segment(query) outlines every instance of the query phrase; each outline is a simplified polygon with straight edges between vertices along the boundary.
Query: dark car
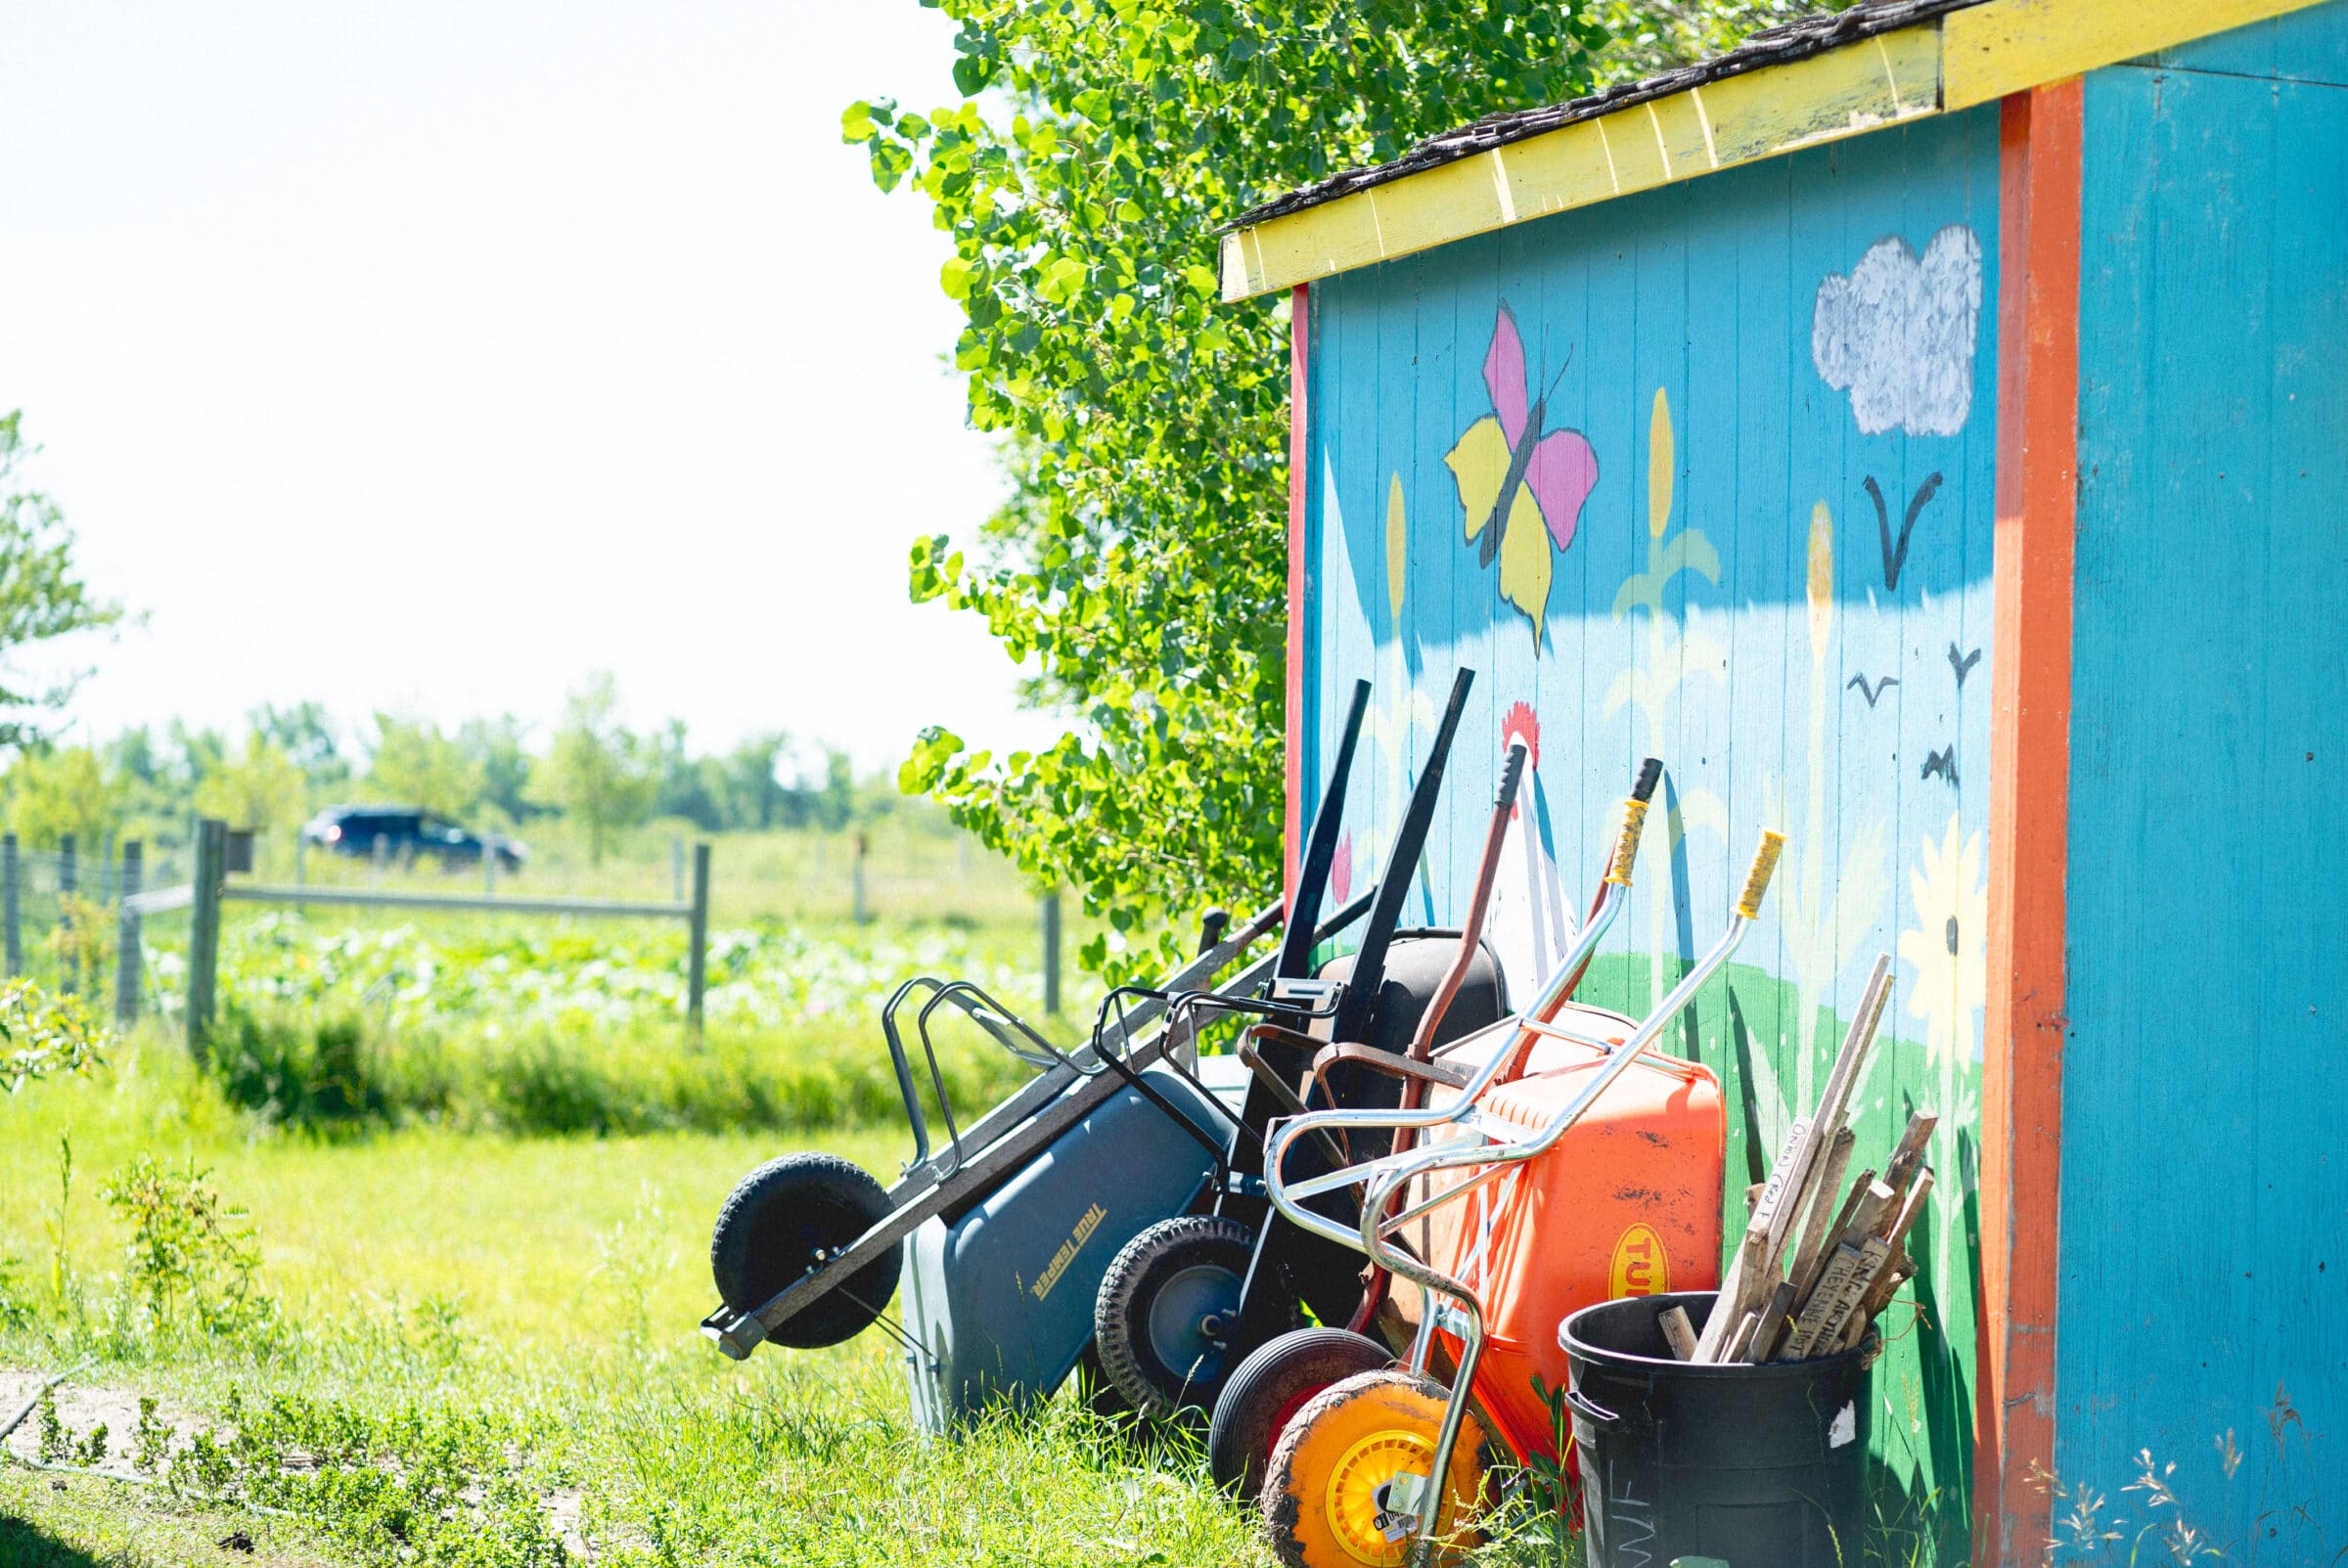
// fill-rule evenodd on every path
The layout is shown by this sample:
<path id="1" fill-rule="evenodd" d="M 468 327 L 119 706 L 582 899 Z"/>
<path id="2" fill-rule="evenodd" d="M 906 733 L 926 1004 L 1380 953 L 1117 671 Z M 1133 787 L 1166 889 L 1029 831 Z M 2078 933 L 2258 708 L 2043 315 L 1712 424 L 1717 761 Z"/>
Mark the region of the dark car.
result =
<path id="1" fill-rule="evenodd" d="M 518 839 L 498 834 L 478 834 L 416 807 L 392 805 L 339 805 L 323 809 L 301 829 L 305 839 L 331 852 L 350 856 L 405 860 L 424 855 L 437 855 L 445 867 L 478 865 L 485 854 L 495 854 L 501 870 L 518 871 L 527 857 L 526 847 Z"/>

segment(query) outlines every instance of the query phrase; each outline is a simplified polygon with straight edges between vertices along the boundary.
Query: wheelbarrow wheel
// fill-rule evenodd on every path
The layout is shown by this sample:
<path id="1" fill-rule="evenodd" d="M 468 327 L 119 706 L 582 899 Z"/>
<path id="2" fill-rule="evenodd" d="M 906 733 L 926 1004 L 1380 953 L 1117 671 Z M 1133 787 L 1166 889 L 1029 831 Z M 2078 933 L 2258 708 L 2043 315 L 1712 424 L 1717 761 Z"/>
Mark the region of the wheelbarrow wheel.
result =
<path id="1" fill-rule="evenodd" d="M 808 1152 L 782 1157 L 759 1167 L 736 1186 L 712 1232 L 711 1262 L 715 1284 L 724 1302 L 737 1313 L 754 1310 L 853 1242 L 891 1212 L 891 1203 L 879 1182 L 855 1164 L 834 1155 Z M 845 1341 L 878 1320 L 895 1291 L 902 1261 L 902 1249 L 892 1246 L 821 1299 L 807 1306 L 768 1335 L 774 1343 L 796 1348 L 817 1348 Z"/>
<path id="2" fill-rule="evenodd" d="M 1323 1391 L 1297 1411 L 1273 1451 L 1257 1504 L 1276 1555 L 1290 1568 L 1398 1568 L 1407 1560 L 1418 1501 L 1405 1489 L 1424 1486 L 1447 1397 L 1441 1386 L 1399 1367 L 1359 1373 Z M 1481 1543 L 1474 1521 L 1485 1488 L 1481 1428 L 1471 1413 L 1464 1420 L 1449 1465 L 1448 1483 L 1433 1525 L 1436 1563 L 1456 1563 Z"/>
<path id="3" fill-rule="evenodd" d="M 1094 1416 L 1112 1423 L 1130 1423 L 1135 1413 L 1132 1405 L 1106 1376 L 1099 1358 L 1097 1342 L 1085 1346 L 1070 1379 L 1077 1391 L 1077 1395 Z"/>
<path id="4" fill-rule="evenodd" d="M 1095 1322 L 1100 1360 L 1109 1381 L 1143 1416 L 1163 1420 L 1188 1413 L 1200 1422 L 1215 1404 L 1231 1363 L 1226 1343 L 1235 1323 L 1254 1239 L 1250 1228 L 1233 1219 L 1211 1216 L 1186 1216 L 1159 1222 L 1141 1232 L 1111 1260 L 1096 1299 Z"/>
<path id="5" fill-rule="evenodd" d="M 1253 1501 L 1260 1491 L 1269 1456 L 1296 1411 L 1324 1389 L 1361 1372 L 1385 1368 L 1395 1362 L 1388 1348 L 1372 1338 L 1340 1328 L 1310 1327 L 1281 1335 L 1256 1349 L 1231 1372 L 1214 1406 L 1207 1438 L 1209 1468 L 1218 1483 L 1243 1501 Z"/>

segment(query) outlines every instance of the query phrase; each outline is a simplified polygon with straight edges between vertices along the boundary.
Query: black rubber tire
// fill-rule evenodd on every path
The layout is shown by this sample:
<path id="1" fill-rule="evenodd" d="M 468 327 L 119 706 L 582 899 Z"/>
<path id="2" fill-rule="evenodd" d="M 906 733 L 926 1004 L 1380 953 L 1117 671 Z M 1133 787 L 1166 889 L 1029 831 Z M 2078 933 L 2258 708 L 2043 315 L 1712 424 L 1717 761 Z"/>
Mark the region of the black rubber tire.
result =
<path id="1" fill-rule="evenodd" d="M 1322 1390 L 1354 1375 L 1394 1366 L 1397 1358 L 1379 1342 L 1342 1328 L 1313 1327 L 1288 1332 L 1264 1344 L 1232 1370 L 1213 1409 L 1206 1441 L 1210 1470 L 1218 1484 L 1245 1501 L 1257 1498 L 1272 1450 L 1281 1434 L 1275 1423 L 1293 1412 Z"/>
<path id="2" fill-rule="evenodd" d="M 1131 1402 L 1108 1380 L 1099 1358 L 1097 1342 L 1087 1342 L 1069 1381 L 1094 1416 L 1108 1422 L 1130 1424 L 1135 1414 Z"/>
<path id="3" fill-rule="evenodd" d="M 737 1312 L 757 1308 L 806 1274 L 825 1256 L 846 1247 L 891 1212 L 891 1203 L 879 1182 L 861 1168 L 835 1155 L 809 1152 L 781 1157 L 754 1170 L 734 1187 L 714 1227 L 711 1244 L 712 1275 L 723 1301 Z M 831 1293 L 797 1314 L 768 1337 L 776 1344 L 797 1348 L 827 1347 L 850 1338 L 877 1320 L 895 1292 L 902 1262 L 902 1247 L 892 1247 Z"/>
<path id="4" fill-rule="evenodd" d="M 1152 1316 L 1174 1308 L 1192 1309 L 1200 1295 L 1223 1298 L 1213 1304 L 1227 1321 L 1236 1317 L 1241 1284 L 1246 1277 L 1254 1242 L 1251 1229 L 1235 1219 L 1196 1214 L 1158 1222 L 1133 1237 L 1109 1264 L 1096 1299 L 1095 1322 L 1099 1359 L 1109 1383 L 1144 1416 L 1163 1421 L 1188 1411 L 1200 1420 L 1212 1407 L 1229 1367 L 1222 1353 L 1200 1344 L 1169 1357 L 1160 1337 L 1186 1331 L 1160 1322 L 1160 1335 L 1152 1336 Z M 1168 1296 L 1170 1288 L 1186 1298 L 1179 1302 Z"/>

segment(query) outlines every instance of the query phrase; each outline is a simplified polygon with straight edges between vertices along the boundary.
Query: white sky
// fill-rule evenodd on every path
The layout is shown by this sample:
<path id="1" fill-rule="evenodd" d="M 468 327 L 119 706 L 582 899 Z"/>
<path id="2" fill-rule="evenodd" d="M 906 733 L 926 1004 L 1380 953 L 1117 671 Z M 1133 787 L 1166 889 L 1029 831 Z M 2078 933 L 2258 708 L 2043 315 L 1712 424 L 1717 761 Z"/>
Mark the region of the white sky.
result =
<path id="1" fill-rule="evenodd" d="M 148 618 L 106 650 L 71 714 L 82 736 L 176 717 L 234 729 L 256 703 L 320 697 L 350 723 L 379 706 L 441 718 L 509 710 L 543 724 L 584 671 L 612 669 L 635 722 L 683 716 L 704 747 L 769 726 L 848 745 L 867 766 L 896 760 L 920 724 L 944 721 L 977 743 L 1036 743 L 1052 725 L 1013 710 L 1013 667 L 975 618 L 907 603 L 903 560 L 916 533 L 971 534 L 1001 490 L 984 441 L 964 427 L 962 385 L 942 367 L 960 319 L 935 281 L 947 249 L 920 198 L 879 194 L 837 124 L 848 100 L 890 92 L 922 110 L 950 99 L 951 25 L 910 0 L 765 0 L 737 4 L 128 4 L 6 0 L 0 22 L 0 410 L 23 407 L 36 481 L 64 505 L 93 582 Z"/>

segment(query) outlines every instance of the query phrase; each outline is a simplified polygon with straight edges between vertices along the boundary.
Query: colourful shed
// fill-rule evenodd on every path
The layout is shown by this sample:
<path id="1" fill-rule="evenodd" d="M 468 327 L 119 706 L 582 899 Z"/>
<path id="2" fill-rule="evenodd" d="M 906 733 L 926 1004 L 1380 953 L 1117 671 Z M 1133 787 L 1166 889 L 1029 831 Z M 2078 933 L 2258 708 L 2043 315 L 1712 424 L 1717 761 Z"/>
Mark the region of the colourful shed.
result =
<path id="1" fill-rule="evenodd" d="M 2057 1513 L 2037 1473 L 2100 1492 L 2131 1524 L 2168 1516 L 2130 1484 L 2148 1451 L 2191 1523 L 2269 1561 L 2322 1560 L 2348 1538 L 2348 0 L 1871 0 L 1760 35 L 1723 59 L 1571 104 L 1498 115 L 1245 213 L 1223 239 L 1225 296 L 1287 295 L 1293 330 L 1287 803 L 1291 856 L 1354 679 L 1375 681 L 1371 765 L 1355 769 L 1344 874 L 1366 886 L 1455 668 L 1479 671 L 1441 830 L 1415 874 L 1432 923 L 1457 914 L 1503 747 L 1521 738 L 1537 758 L 1500 907 L 1501 948 L 1519 986 L 1558 945 L 1639 755 L 1669 764 L 1635 905 L 1588 985 L 1631 1011 L 1715 935 L 1757 829 L 1791 839 L 1762 926 L 1675 1037 L 1729 1086 L 1731 1193 L 1819 1084 L 1874 954 L 1895 955 L 1894 1027 L 1861 1098 L 1878 1149 L 1917 1105 L 1941 1111 L 1912 1315 L 1878 1370 L 1874 1445 L 1895 1519 L 1947 1561 L 2037 1561 Z"/>

